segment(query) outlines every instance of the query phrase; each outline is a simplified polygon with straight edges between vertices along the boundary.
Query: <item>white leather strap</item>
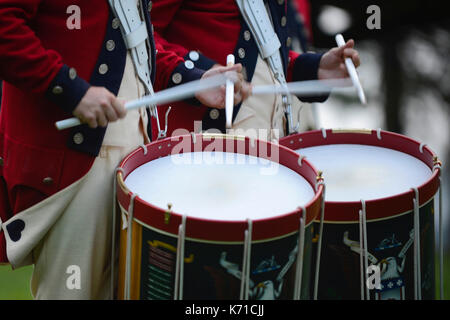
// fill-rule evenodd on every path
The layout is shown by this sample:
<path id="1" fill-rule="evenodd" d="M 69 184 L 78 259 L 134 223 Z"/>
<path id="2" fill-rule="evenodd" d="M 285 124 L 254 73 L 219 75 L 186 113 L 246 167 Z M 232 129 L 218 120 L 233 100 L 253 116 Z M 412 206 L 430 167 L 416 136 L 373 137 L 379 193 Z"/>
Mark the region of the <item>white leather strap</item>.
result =
<path id="1" fill-rule="evenodd" d="M 281 58 L 279 50 L 281 46 L 279 39 L 274 30 L 271 19 L 265 6 L 263 0 L 236 0 L 237 4 L 253 35 L 259 50 L 259 52 L 263 59 L 268 59 L 273 72 L 279 75 L 280 82 L 284 83 L 285 81 Z"/>
<path id="2" fill-rule="evenodd" d="M 109 0 L 112 10 L 120 21 L 122 29 L 124 40 L 131 53 L 132 59 L 139 77 L 144 84 L 146 88 L 147 93 L 153 93 L 153 90 L 150 77 L 149 56 L 146 43 L 148 38 L 148 33 L 145 22 L 142 19 L 138 9 L 136 0 Z"/>
<path id="3" fill-rule="evenodd" d="M 274 30 L 269 10 L 268 9 L 262 0 L 235 0 L 246 22 L 252 33 L 259 50 L 260 55 L 267 61 L 275 77 L 280 83 L 281 85 L 286 86 L 287 82 L 285 76 L 280 51 L 281 44 L 277 35 Z M 294 128 L 291 109 L 291 97 L 288 93 L 283 96 L 283 103 L 285 107 L 285 112 L 289 126 L 287 129 L 289 134 L 297 131 L 299 124 L 299 122 Z"/>
<path id="4" fill-rule="evenodd" d="M 146 26 L 145 22 L 142 22 L 140 26 L 136 29 L 129 33 L 125 36 L 125 41 L 128 49 L 130 49 L 136 47 L 145 41 L 148 37 L 147 29 Z"/>
<path id="5" fill-rule="evenodd" d="M 260 0 L 237 0 L 237 3 L 254 37 L 259 49 L 261 55 L 265 59 L 278 51 L 281 46 L 280 42 L 274 30 L 264 3 Z"/>

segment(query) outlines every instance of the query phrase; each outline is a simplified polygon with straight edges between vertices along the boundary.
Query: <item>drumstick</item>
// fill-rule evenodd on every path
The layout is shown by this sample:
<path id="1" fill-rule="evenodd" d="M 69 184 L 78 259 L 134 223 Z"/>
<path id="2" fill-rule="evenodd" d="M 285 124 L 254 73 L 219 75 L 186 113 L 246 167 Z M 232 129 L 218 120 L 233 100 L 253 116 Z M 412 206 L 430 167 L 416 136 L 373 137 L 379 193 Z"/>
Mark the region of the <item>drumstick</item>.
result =
<path id="1" fill-rule="evenodd" d="M 226 124 L 226 129 L 230 129 L 232 125 L 232 119 L 234 104 L 234 82 L 228 79 L 226 82 L 226 91 L 225 102 Z M 227 57 L 227 66 L 233 66 L 235 62 L 235 58 L 233 54 L 229 54 Z"/>
<path id="2" fill-rule="evenodd" d="M 139 99 L 128 102 L 125 106 L 127 111 L 149 105 L 163 104 L 180 100 L 193 96 L 196 92 L 206 90 L 226 84 L 227 78 L 221 74 L 216 76 L 208 77 L 208 81 L 197 80 L 175 87 L 158 92 L 151 96 L 145 96 Z M 310 96 L 330 93 L 331 89 L 334 91 L 345 91 L 349 89 L 352 83 L 348 77 L 344 79 L 312 80 L 306 81 L 290 82 L 285 86 L 281 86 L 277 84 L 273 85 L 259 85 L 252 88 L 251 95 L 277 94 L 287 93 L 305 96 Z M 59 121 L 55 124 L 58 130 L 62 130 L 82 124 L 78 118 L 70 118 L 68 119 Z"/>
<path id="3" fill-rule="evenodd" d="M 251 93 L 253 95 L 276 94 L 281 94 L 285 93 L 306 96 L 311 96 L 315 95 L 328 94 L 333 88 L 333 91 L 347 91 L 353 88 L 352 83 L 348 77 L 343 79 L 312 80 L 305 81 L 291 82 L 287 82 L 286 86 L 282 86 L 277 84 L 273 85 L 263 85 L 253 86 Z"/>
<path id="4" fill-rule="evenodd" d="M 160 91 L 152 95 L 145 96 L 139 99 L 127 102 L 125 105 L 127 111 L 150 105 L 166 104 L 172 102 L 189 98 L 195 95 L 195 93 L 221 86 L 226 84 L 227 77 L 222 74 L 218 74 L 207 78 L 193 81 L 175 87 Z M 82 124 L 78 118 L 74 117 L 56 122 L 55 125 L 58 130 L 62 130 Z M 233 83 L 233 79 L 229 81 Z"/>
<path id="5" fill-rule="evenodd" d="M 359 80 L 356 69 L 351 59 L 352 58 L 345 58 L 345 64 L 346 66 L 351 79 L 358 93 L 359 98 L 362 104 L 366 104 L 366 100 L 365 95 Z M 339 47 L 345 46 L 345 41 L 342 35 L 343 34 L 337 34 L 335 38 L 336 42 Z"/>

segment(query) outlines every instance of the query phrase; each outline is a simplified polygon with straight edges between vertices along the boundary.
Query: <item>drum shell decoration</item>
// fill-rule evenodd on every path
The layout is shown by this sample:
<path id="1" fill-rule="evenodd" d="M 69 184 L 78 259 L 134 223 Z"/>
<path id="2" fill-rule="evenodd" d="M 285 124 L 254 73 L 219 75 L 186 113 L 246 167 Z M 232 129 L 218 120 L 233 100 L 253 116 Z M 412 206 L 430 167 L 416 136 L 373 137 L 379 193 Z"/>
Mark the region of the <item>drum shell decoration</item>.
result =
<path id="1" fill-rule="evenodd" d="M 269 143 L 247 138 L 217 134 L 197 134 L 167 138 L 151 143 L 134 151 L 121 162 L 117 175 L 116 192 L 117 206 L 122 214 L 116 216 L 120 230 L 120 245 L 117 298 L 122 299 L 179 299 L 174 295 L 176 278 L 176 256 L 179 249 L 178 235 L 180 226 L 183 222 L 183 215 L 168 208 L 161 208 L 147 202 L 136 195 L 133 202 L 133 191 L 129 189 L 124 181 L 131 172 L 143 164 L 159 158 L 171 155 L 173 148 L 183 141 L 189 141 L 192 151 L 200 152 L 210 147 L 212 143 L 221 144 L 227 152 L 239 153 L 260 156 L 259 148 L 264 144 L 268 149 L 275 148 L 279 152 L 280 164 L 291 169 L 303 177 L 315 192 L 314 197 L 303 207 L 291 212 L 282 212 L 273 218 L 252 220 L 250 271 L 250 292 L 249 299 L 259 299 L 257 293 L 260 288 L 272 287 L 264 297 L 270 299 L 292 299 L 294 288 L 296 264 L 299 245 L 300 218 L 305 217 L 301 297 L 305 299 L 309 298 L 309 280 L 313 274 L 312 267 L 312 254 L 313 222 L 321 211 L 323 186 L 317 184 L 317 171 L 310 163 L 299 158 L 298 154 L 288 148 Z M 249 222 L 245 219 L 237 221 L 227 221 L 209 220 L 186 216 L 183 267 L 182 299 L 240 299 L 240 293 L 245 233 L 249 228 Z M 130 225 L 128 224 L 130 203 L 133 204 L 133 219 L 131 231 L 130 278 L 127 286 L 126 274 L 127 240 Z M 276 264 L 265 264 L 266 268 L 261 268 L 261 262 L 272 259 Z M 125 296 L 129 285 L 129 297 Z"/>
<path id="2" fill-rule="evenodd" d="M 381 198 L 364 201 L 366 220 L 367 235 L 368 265 L 376 264 L 381 272 L 381 287 L 369 289 L 369 299 L 415 299 L 414 256 L 413 242 L 414 228 L 414 208 L 415 190 L 409 191 Z M 302 149 L 313 147 L 344 144 L 381 147 L 402 152 L 422 161 L 430 170 L 428 181 L 417 187 L 419 208 L 420 287 L 422 299 L 435 299 L 434 198 L 439 188 L 440 163 L 433 151 L 425 145 L 403 135 L 380 130 L 352 130 L 322 129 L 288 136 L 280 140 L 280 144 L 288 147 L 302 154 Z M 360 247 L 360 212 L 363 206 L 363 201 L 328 201 L 326 196 L 319 271 L 318 299 L 360 299 L 365 296 L 361 289 Z M 327 181 L 326 169 L 309 159 L 316 168 L 324 171 L 324 180 Z M 325 195 L 329 191 L 325 182 Z M 319 225 L 320 221 L 316 220 L 314 224 Z M 312 251 L 317 254 L 317 247 Z"/>

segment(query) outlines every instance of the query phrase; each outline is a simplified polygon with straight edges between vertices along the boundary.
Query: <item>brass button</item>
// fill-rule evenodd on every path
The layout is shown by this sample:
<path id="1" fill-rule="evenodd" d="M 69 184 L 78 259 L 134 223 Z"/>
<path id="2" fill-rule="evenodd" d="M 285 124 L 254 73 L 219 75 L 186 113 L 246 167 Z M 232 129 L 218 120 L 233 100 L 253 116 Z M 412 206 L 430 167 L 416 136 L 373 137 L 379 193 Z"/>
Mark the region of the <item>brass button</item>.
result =
<path id="1" fill-rule="evenodd" d="M 112 51 L 115 49 L 115 42 L 112 40 L 108 40 L 106 43 L 106 49 L 111 52 Z"/>
<path id="2" fill-rule="evenodd" d="M 69 71 L 69 77 L 72 81 L 73 80 L 77 77 L 77 73 L 75 69 L 74 68 L 70 68 Z"/>
<path id="3" fill-rule="evenodd" d="M 120 25 L 120 20 L 118 18 L 114 18 L 112 21 L 112 28 L 114 29 L 118 29 Z"/>
<path id="4" fill-rule="evenodd" d="M 62 94 L 63 92 L 63 88 L 60 86 L 56 86 L 52 89 L 52 93 L 56 95 Z"/>
<path id="5" fill-rule="evenodd" d="M 48 185 L 52 185 L 53 183 L 53 179 L 51 177 L 47 177 L 43 179 L 43 184 Z"/>
<path id="6" fill-rule="evenodd" d="M 284 0 L 278 0 L 278 4 L 281 5 L 284 3 Z"/>
<path id="7" fill-rule="evenodd" d="M 99 67 L 99 73 L 103 75 L 107 73 L 109 68 L 108 69 L 108 65 L 106 64 L 101 64 Z"/>
<path id="8" fill-rule="evenodd" d="M 79 133 L 74 134 L 73 139 L 74 143 L 78 145 L 82 144 L 84 140 L 84 137 L 82 133 L 78 132 Z"/>
<path id="9" fill-rule="evenodd" d="M 243 48 L 239 48 L 238 51 L 238 55 L 241 59 L 245 58 L 245 54 L 246 54 L 244 49 Z"/>
<path id="10" fill-rule="evenodd" d="M 291 37 L 287 37 L 286 42 L 286 46 L 290 47 L 289 46 L 291 45 L 292 41 Z"/>
<path id="11" fill-rule="evenodd" d="M 177 84 L 181 83 L 182 79 L 182 75 L 179 73 L 175 73 L 174 75 L 173 73 L 172 80 L 175 84 Z"/>
<path id="12" fill-rule="evenodd" d="M 3 158 L 1 156 L 0 158 L 0 166 L 3 166 L 4 162 Z"/>
<path id="13" fill-rule="evenodd" d="M 219 116 L 219 111 L 216 109 L 212 109 L 209 114 L 209 115 L 211 119 L 216 120 Z"/>
<path id="14" fill-rule="evenodd" d="M 281 26 L 284 27 L 285 27 L 287 23 L 287 19 L 286 16 L 283 16 L 281 19 Z"/>
<path id="15" fill-rule="evenodd" d="M 251 37 L 251 35 L 250 31 L 246 30 L 243 35 L 244 36 L 244 40 L 249 41 Z"/>
<path id="16" fill-rule="evenodd" d="M 152 1 L 149 1 L 148 6 L 148 12 L 151 12 L 152 8 Z"/>

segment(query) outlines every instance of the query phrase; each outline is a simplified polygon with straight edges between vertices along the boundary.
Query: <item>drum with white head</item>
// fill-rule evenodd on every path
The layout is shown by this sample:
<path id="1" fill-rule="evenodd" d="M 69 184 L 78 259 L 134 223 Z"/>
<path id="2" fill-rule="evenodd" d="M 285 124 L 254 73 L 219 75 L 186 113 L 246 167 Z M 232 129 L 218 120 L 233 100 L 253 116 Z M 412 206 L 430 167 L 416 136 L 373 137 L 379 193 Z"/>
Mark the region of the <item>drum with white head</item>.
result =
<path id="1" fill-rule="evenodd" d="M 320 270 L 315 292 L 317 299 L 433 299 L 435 294 L 434 245 L 434 198 L 439 188 L 440 163 L 434 153 L 427 146 L 405 136 L 380 130 L 317 130 L 289 136 L 280 140 L 280 144 L 291 148 L 307 159 L 319 170 L 323 171 L 323 176 L 326 182 L 322 240 L 318 260 Z"/>
<path id="2" fill-rule="evenodd" d="M 128 299 L 288 299 L 309 298 L 309 279 L 311 275 L 313 222 L 319 214 L 323 200 L 323 184 L 317 184 L 317 173 L 313 166 L 292 150 L 272 143 L 235 136 L 207 134 L 194 134 L 168 138 L 140 147 L 122 161 L 117 172 L 117 199 L 122 218 L 120 244 L 118 297 Z"/>

